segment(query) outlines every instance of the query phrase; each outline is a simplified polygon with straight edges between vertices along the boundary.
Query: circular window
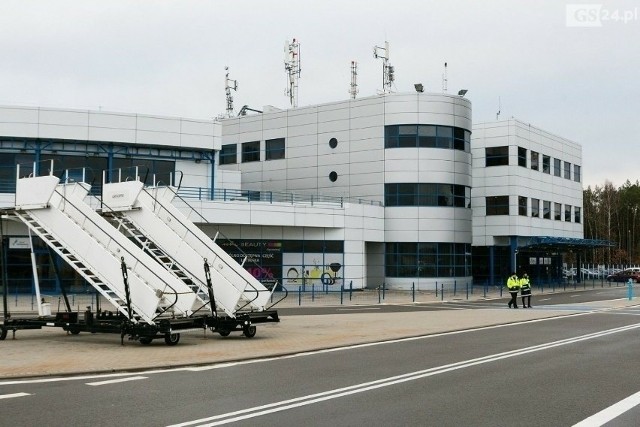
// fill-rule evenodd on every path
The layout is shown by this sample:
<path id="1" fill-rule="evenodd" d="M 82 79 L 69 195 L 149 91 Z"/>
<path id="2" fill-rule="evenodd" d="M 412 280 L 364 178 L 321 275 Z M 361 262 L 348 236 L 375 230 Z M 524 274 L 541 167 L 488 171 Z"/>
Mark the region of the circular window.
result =
<path id="1" fill-rule="evenodd" d="M 338 175 L 335 171 L 331 171 L 329 175 L 329 178 L 331 182 L 335 182 L 337 180 L 338 176 Z"/>
<path id="2" fill-rule="evenodd" d="M 332 138 L 329 140 L 329 144 L 332 149 L 335 149 L 337 147 L 338 141 L 336 138 Z"/>

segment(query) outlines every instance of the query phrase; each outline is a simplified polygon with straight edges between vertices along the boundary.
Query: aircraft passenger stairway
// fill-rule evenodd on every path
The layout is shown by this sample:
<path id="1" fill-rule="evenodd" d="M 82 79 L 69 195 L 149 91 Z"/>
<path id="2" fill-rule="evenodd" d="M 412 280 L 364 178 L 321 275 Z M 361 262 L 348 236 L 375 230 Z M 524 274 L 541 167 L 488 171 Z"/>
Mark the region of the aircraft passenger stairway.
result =
<path id="1" fill-rule="evenodd" d="M 196 294 L 196 298 L 200 303 L 200 308 L 193 310 L 196 312 L 205 307 L 211 308 L 209 295 L 206 285 L 202 286 L 195 282 L 189 274 L 168 255 L 143 233 L 135 225 L 128 217 L 121 212 L 107 212 L 103 211 L 102 215 L 115 223 L 117 228 L 136 241 L 139 246 L 166 269 L 183 282 Z M 204 268 L 202 268 L 203 273 L 204 275 Z"/>
<path id="2" fill-rule="evenodd" d="M 142 321 L 152 325 L 158 318 L 175 317 L 188 317 L 192 312 L 196 297 L 190 287 L 167 271 L 157 268 L 157 263 L 142 250 L 99 215 L 84 200 L 91 187 L 85 183 L 60 184 L 58 178 L 52 175 L 18 178 L 16 185 L 16 200 L 14 209 L 6 211 L 8 215 L 21 221 L 50 247 L 89 283 L 121 313 L 135 323 Z M 128 312 L 127 299 L 133 313 Z M 123 262 L 127 269 L 123 275 Z M 128 286 L 128 296 L 124 275 Z"/>
<path id="3" fill-rule="evenodd" d="M 264 311 L 271 297 L 272 292 L 256 279 L 172 204 L 175 193 L 171 187 L 153 187 L 147 190 L 142 181 L 128 181 L 103 184 L 103 212 L 120 212 L 131 223 L 135 226 L 136 231 L 144 235 L 148 239 L 169 258 L 174 260 L 191 278 L 199 287 L 201 292 L 206 292 L 207 287 L 203 269 L 203 259 L 210 266 L 211 278 L 216 307 L 223 310 L 229 317 L 235 317 L 238 312 L 243 310 L 254 311 Z M 120 221 L 121 225 L 126 229 L 124 222 Z"/>

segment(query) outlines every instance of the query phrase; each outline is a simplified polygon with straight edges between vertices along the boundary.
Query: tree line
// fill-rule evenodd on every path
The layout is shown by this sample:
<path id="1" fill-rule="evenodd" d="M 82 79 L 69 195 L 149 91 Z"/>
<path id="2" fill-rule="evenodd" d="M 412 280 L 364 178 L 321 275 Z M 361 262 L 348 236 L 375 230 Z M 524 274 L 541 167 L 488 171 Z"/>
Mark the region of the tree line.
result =
<path id="1" fill-rule="evenodd" d="M 589 187 L 583 191 L 583 211 L 584 233 L 585 239 L 593 239 L 606 240 L 612 242 L 613 246 L 594 249 L 586 252 L 586 258 L 585 262 L 597 264 L 638 264 L 640 260 L 640 224 L 636 224 L 640 219 L 640 182 L 632 183 L 628 180 L 617 189 L 611 182 L 607 181 L 601 186 L 597 185 L 593 188 Z"/>

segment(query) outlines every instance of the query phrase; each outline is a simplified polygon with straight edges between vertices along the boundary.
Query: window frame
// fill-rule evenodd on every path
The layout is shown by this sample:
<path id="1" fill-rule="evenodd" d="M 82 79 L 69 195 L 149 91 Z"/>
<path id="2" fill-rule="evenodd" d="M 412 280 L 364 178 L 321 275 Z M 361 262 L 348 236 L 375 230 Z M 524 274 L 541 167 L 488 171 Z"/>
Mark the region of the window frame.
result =
<path id="1" fill-rule="evenodd" d="M 562 162 L 560 159 L 556 158 L 554 158 L 554 176 L 558 177 L 562 177 Z"/>
<path id="2" fill-rule="evenodd" d="M 497 146 L 493 147 L 485 147 L 485 167 L 505 166 L 509 166 L 509 146 Z"/>
<path id="3" fill-rule="evenodd" d="M 540 155 L 539 153 L 535 151 L 531 151 L 530 154 L 530 168 L 533 170 L 539 171 L 540 169 Z"/>
<path id="4" fill-rule="evenodd" d="M 531 217 L 536 218 L 540 218 L 540 199 L 535 198 L 531 198 Z"/>
<path id="5" fill-rule="evenodd" d="M 523 196 L 518 196 L 518 212 L 519 216 L 528 216 L 528 198 Z"/>
<path id="6" fill-rule="evenodd" d="M 542 157 L 542 172 L 546 174 L 551 174 L 551 157 L 543 154 Z"/>
<path id="7" fill-rule="evenodd" d="M 261 152 L 260 147 L 260 140 L 256 141 L 250 141 L 242 143 L 241 156 L 241 163 L 260 162 L 260 156 Z"/>
<path id="8" fill-rule="evenodd" d="M 527 149 L 522 147 L 518 146 L 518 166 L 525 167 L 526 169 L 527 165 Z"/>
<path id="9" fill-rule="evenodd" d="M 285 159 L 285 138 L 274 138 L 265 140 L 265 161 Z M 278 145 L 277 147 L 273 147 L 274 145 Z M 281 143 L 281 147 L 279 146 Z"/>
<path id="10" fill-rule="evenodd" d="M 223 144 L 219 153 L 219 165 L 237 164 L 237 144 Z M 225 153 L 225 148 L 233 146 L 233 153 Z M 231 159 L 232 157 L 232 161 L 226 159 Z"/>
<path id="11" fill-rule="evenodd" d="M 510 197 L 507 195 L 501 195 L 499 196 L 489 196 L 485 197 L 485 201 L 486 205 L 485 210 L 485 216 L 500 216 L 509 215 L 509 202 Z"/>

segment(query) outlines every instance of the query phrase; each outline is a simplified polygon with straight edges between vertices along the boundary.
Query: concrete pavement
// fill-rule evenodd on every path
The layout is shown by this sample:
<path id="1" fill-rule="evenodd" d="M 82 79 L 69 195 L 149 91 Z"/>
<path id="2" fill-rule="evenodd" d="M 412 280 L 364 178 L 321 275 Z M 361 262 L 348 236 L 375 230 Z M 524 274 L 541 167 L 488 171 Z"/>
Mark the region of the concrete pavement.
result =
<path id="1" fill-rule="evenodd" d="M 17 331 L 14 340 L 10 330 L 6 340 L 0 342 L 0 379 L 37 376 L 53 376 L 83 373 L 96 373 L 209 364 L 289 354 L 370 342 L 439 333 L 457 330 L 575 314 L 589 309 L 616 308 L 638 305 L 636 301 L 614 300 L 567 306 L 544 306 L 515 310 L 506 308 L 506 304 L 496 304 L 496 308 L 384 313 L 371 312 L 328 315 L 311 315 L 281 316 L 281 323 L 258 325 L 256 337 L 249 339 L 236 332 L 225 338 L 210 332 L 196 331 L 183 333 L 179 345 L 170 347 L 161 340 L 155 340 L 149 345 L 142 345 L 135 341 L 125 341 L 125 346 L 120 346 L 120 337 L 116 334 L 95 334 L 83 333 L 71 335 L 58 328 Z"/>

